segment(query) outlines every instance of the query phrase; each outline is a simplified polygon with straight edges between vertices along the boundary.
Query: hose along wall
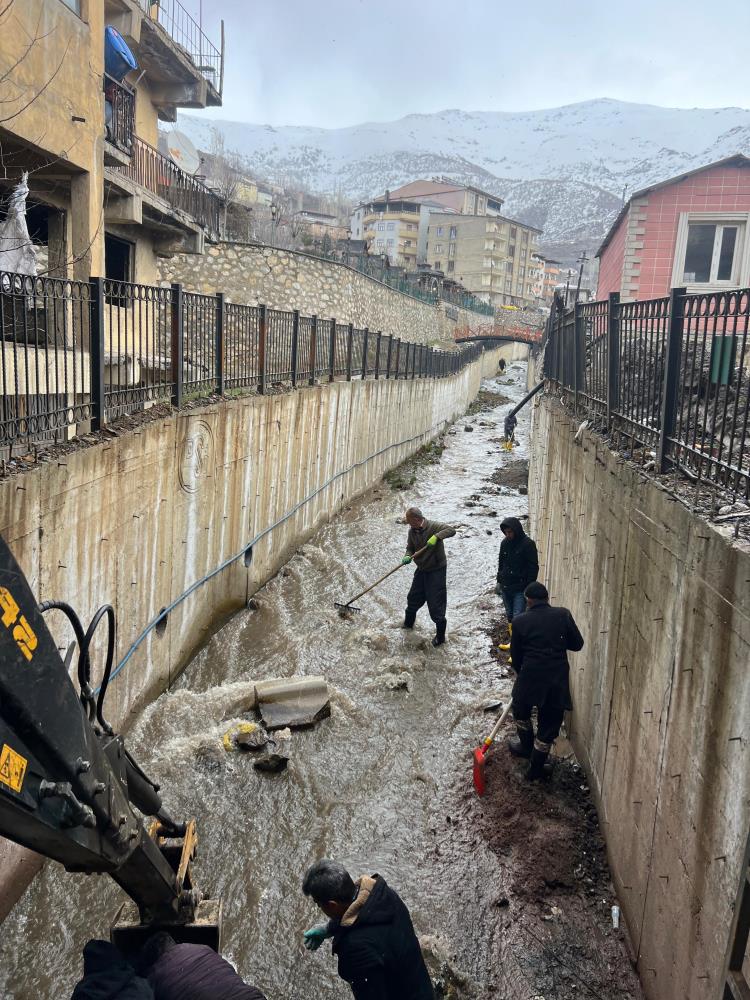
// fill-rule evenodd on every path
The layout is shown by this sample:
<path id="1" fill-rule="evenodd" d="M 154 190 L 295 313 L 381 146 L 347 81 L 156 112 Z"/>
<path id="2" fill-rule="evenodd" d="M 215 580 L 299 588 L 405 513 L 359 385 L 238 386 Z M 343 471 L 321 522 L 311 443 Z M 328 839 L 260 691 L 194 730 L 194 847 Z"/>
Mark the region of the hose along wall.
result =
<path id="1" fill-rule="evenodd" d="M 336 481 L 390 451 L 413 443 L 424 438 L 430 439 L 439 433 L 440 428 L 447 425 L 449 421 L 443 420 L 432 426 L 429 430 L 391 444 L 354 463 L 333 475 L 320 486 L 301 500 L 280 518 L 246 542 L 238 552 L 229 557 L 194 583 L 165 607 L 160 612 L 146 627 L 129 648 L 111 674 L 109 681 L 113 680 L 124 668 L 151 631 L 177 607 L 202 586 L 239 560 L 260 541 L 287 521 Z M 94 694 L 98 694 L 101 689 L 97 688 Z"/>

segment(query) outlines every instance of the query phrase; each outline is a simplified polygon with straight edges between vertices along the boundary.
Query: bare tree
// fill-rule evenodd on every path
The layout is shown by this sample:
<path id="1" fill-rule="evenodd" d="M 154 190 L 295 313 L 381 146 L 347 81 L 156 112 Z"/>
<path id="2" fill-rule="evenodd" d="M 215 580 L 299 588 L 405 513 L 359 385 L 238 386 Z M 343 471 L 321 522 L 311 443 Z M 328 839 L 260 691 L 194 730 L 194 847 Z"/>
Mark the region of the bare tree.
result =
<path id="1" fill-rule="evenodd" d="M 213 132 L 210 154 L 210 178 L 212 186 L 223 200 L 223 231 L 226 236 L 227 229 L 227 215 L 230 205 L 235 202 L 243 180 L 243 162 L 238 153 L 226 149 L 224 135 L 217 128 Z"/>

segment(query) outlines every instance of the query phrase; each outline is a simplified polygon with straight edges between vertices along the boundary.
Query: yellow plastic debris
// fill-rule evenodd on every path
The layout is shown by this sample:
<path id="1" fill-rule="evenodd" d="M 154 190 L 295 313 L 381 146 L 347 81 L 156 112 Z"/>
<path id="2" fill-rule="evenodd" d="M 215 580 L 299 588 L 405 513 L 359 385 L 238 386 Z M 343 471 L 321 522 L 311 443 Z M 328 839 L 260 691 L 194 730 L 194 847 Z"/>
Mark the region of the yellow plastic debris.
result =
<path id="1" fill-rule="evenodd" d="M 240 722 L 233 725 L 223 735 L 222 740 L 225 750 L 229 752 L 236 750 L 235 737 L 240 734 L 248 734 L 254 732 L 259 728 L 258 724 L 251 722 Z"/>

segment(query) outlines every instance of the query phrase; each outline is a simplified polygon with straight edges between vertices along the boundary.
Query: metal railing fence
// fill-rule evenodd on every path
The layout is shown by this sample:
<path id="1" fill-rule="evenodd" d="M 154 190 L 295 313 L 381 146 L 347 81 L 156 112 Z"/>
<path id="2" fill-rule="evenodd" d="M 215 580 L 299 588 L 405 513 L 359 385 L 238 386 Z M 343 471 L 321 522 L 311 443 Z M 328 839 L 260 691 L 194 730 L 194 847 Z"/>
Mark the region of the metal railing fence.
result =
<path id="1" fill-rule="evenodd" d="M 152 286 L 95 277 L 86 282 L 0 273 L 0 322 L 2 326 L 2 355 L 0 359 L 0 457 L 34 446 L 60 442 L 77 434 L 99 429 L 118 417 L 142 411 L 162 402 L 175 407 L 196 398 L 252 391 L 262 394 L 279 387 L 292 389 L 336 380 L 444 377 L 458 372 L 483 352 L 478 344 L 455 351 L 439 351 L 330 318 L 301 316 L 299 312 L 225 302 L 224 294 L 209 295 L 184 291 L 180 285 Z"/>
<path id="2" fill-rule="evenodd" d="M 150 19 L 158 23 L 190 59 L 201 74 L 221 96 L 223 82 L 222 63 L 222 53 L 204 34 L 200 25 L 183 6 L 178 0 L 140 0 L 140 5 Z"/>
<path id="3" fill-rule="evenodd" d="M 135 95 L 132 89 L 125 84 L 106 74 L 104 78 L 105 118 L 105 130 L 107 140 L 127 154 L 131 152 L 134 137 L 135 121 Z"/>
<path id="4" fill-rule="evenodd" d="M 750 289 L 693 294 L 677 287 L 668 297 L 623 303 L 615 292 L 607 300 L 565 307 L 561 299 L 555 299 L 545 331 L 544 375 L 576 413 L 584 414 L 597 422 L 628 455 L 660 473 L 679 468 L 695 483 L 705 482 L 734 497 L 750 498 L 750 348 Z"/>
<path id="5" fill-rule="evenodd" d="M 130 163 L 111 168 L 153 193 L 176 209 L 188 214 L 214 237 L 219 233 L 222 202 L 218 195 L 138 136 L 133 134 Z"/>

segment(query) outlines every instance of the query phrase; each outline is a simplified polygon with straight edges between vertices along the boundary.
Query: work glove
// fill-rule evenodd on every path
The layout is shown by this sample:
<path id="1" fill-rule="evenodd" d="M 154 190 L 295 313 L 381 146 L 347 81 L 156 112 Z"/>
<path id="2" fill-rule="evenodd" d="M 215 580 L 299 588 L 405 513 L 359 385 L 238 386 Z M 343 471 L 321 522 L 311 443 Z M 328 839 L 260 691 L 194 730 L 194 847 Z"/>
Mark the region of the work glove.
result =
<path id="1" fill-rule="evenodd" d="M 403 557 L 401 561 L 401 565 L 405 565 L 409 564 L 412 560 L 412 556 L 407 554 Z"/>
<path id="2" fill-rule="evenodd" d="M 317 950 L 326 938 L 330 937 L 331 933 L 329 929 L 329 923 L 325 922 L 314 926 L 304 932 L 303 936 L 304 940 L 304 945 L 307 950 L 312 951 Z"/>
<path id="3" fill-rule="evenodd" d="M 438 539 L 437 535 L 433 535 L 428 539 L 426 544 L 431 547 L 436 545 L 439 539 Z"/>

